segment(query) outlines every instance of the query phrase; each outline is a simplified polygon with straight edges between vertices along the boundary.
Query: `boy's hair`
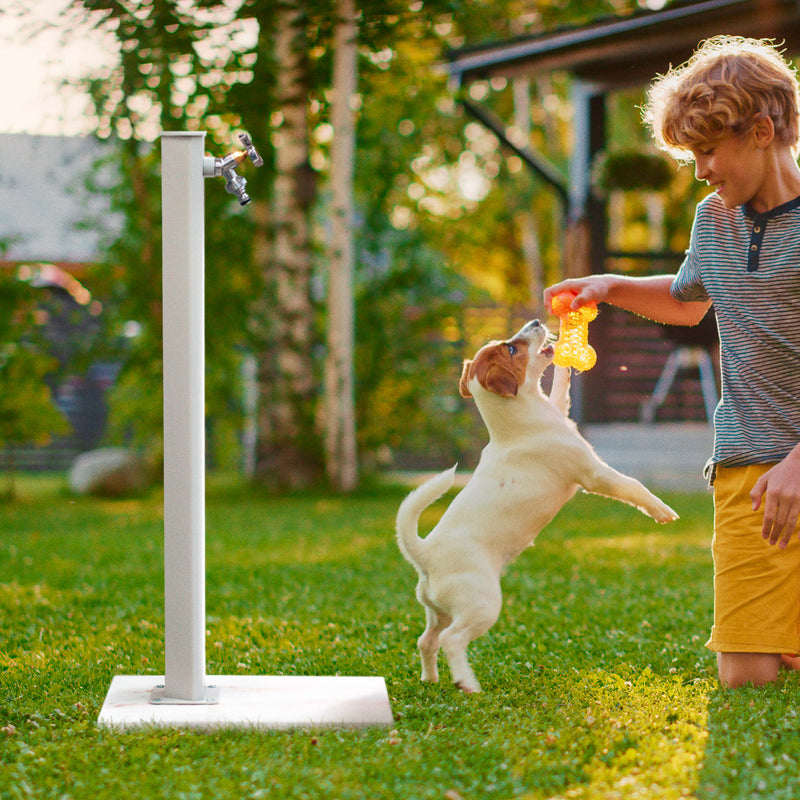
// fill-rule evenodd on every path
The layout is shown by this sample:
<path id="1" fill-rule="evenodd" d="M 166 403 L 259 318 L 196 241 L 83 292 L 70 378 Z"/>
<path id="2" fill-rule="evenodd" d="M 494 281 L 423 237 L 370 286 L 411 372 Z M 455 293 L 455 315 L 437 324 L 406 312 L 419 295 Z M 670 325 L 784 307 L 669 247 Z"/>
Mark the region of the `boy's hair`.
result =
<path id="1" fill-rule="evenodd" d="M 729 36 L 717 36 L 702 42 L 688 62 L 657 77 L 649 89 L 643 111 L 644 121 L 651 126 L 656 145 L 679 161 L 690 161 L 692 147 L 707 145 L 727 134 L 742 136 L 752 131 L 756 117 L 769 116 L 773 121 L 776 141 L 790 146 L 796 151 L 800 132 L 798 122 L 800 103 L 797 80 L 794 69 L 786 62 L 772 41 Z"/>

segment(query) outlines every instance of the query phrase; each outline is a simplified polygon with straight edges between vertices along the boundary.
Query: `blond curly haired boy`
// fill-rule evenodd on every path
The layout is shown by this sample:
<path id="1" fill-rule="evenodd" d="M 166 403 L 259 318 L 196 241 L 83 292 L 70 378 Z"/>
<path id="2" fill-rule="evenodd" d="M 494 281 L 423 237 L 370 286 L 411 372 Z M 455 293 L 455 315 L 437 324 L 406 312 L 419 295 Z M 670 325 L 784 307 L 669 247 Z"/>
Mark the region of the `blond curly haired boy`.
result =
<path id="1" fill-rule="evenodd" d="M 656 78 L 648 92 L 643 114 L 657 145 L 679 161 L 694 162 L 695 176 L 714 189 L 697 207 L 688 252 L 677 274 L 646 277 L 601 274 L 565 281 L 545 290 L 546 306 L 557 291 L 575 290 L 574 309 L 591 301 L 609 303 L 665 324 L 696 325 L 714 305 L 719 330 L 722 398 L 714 414 L 715 438 L 708 469 L 714 488 L 714 623 L 707 646 L 716 653 L 720 682 L 727 687 L 774 682 L 782 665 L 798 667 L 800 648 L 800 538 L 796 535 L 800 506 L 800 172 L 796 160 L 799 130 L 798 82 L 793 68 L 771 41 L 724 36 L 705 40 L 687 62 Z"/>

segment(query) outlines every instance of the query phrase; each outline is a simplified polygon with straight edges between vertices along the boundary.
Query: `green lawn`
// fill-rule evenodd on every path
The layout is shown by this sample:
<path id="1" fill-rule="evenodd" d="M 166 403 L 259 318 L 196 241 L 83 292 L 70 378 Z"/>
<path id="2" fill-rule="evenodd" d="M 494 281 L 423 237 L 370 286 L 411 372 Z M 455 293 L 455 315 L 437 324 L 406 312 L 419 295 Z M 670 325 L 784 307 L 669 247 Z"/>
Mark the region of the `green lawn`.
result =
<path id="1" fill-rule="evenodd" d="M 193 798 L 327 798 L 479 800 L 486 798 L 800 798 L 800 675 L 789 675 L 765 690 L 720 691 L 711 655 L 703 646 L 711 623 L 710 496 L 666 496 L 683 518 L 664 528 L 617 502 L 581 495 L 570 503 L 504 577 L 505 606 L 498 624 L 471 648 L 473 664 L 486 692 L 465 697 L 445 681 L 437 686 L 419 684 L 415 646 L 424 618 L 413 597 L 414 572 L 400 557 L 393 540 L 393 517 L 403 492 L 385 488 L 346 499 L 317 495 L 288 499 L 253 493 L 231 481 L 210 480 L 207 507 L 207 674 L 382 675 L 386 679 L 396 719 L 393 730 L 234 731 L 207 733 L 156 730 L 116 733 L 96 728 L 97 716 L 113 674 L 163 674 L 163 587 L 161 500 L 158 495 L 117 502 L 71 498 L 56 478 L 23 479 L 18 503 L 0 505 L 0 798 Z"/>

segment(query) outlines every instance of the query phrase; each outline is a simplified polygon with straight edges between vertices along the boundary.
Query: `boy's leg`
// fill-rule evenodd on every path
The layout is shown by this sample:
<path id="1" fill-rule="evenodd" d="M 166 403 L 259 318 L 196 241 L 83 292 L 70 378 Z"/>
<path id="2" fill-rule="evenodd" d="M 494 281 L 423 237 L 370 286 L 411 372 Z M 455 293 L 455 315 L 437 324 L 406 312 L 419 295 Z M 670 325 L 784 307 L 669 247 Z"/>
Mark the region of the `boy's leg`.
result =
<path id="1" fill-rule="evenodd" d="M 800 656 L 787 654 L 781 654 L 781 666 L 788 670 L 800 670 Z"/>
<path id="2" fill-rule="evenodd" d="M 714 628 L 707 646 L 718 653 L 719 682 L 731 687 L 747 684 L 761 685 L 776 680 L 783 654 L 800 654 L 800 542 L 794 541 L 784 550 L 767 544 L 761 537 L 762 514 L 753 512 L 749 493 L 756 480 L 770 465 L 757 465 L 749 467 L 718 468 L 715 483 L 715 529 L 713 545 L 715 576 L 715 601 Z"/>
<path id="3" fill-rule="evenodd" d="M 717 656 L 719 679 L 721 684 L 728 688 L 734 688 L 751 683 L 755 686 L 759 686 L 772 682 L 777 678 L 782 655 L 773 653 L 719 652 Z"/>

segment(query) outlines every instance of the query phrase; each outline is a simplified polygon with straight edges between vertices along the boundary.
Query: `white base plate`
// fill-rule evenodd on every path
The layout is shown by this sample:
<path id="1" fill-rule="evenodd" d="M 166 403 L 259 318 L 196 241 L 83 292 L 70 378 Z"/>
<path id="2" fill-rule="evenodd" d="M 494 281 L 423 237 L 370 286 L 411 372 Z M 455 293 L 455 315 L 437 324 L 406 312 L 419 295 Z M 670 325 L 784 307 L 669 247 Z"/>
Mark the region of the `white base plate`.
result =
<path id="1" fill-rule="evenodd" d="M 379 677 L 212 676 L 207 676 L 206 683 L 219 689 L 219 702 L 214 704 L 171 704 L 167 702 L 151 704 L 151 694 L 156 686 L 164 683 L 164 676 L 114 676 L 98 719 L 98 725 L 107 728 L 124 729 L 151 726 L 177 728 L 253 728 L 282 729 L 300 727 L 389 727 L 394 723 L 384 679 Z"/>

